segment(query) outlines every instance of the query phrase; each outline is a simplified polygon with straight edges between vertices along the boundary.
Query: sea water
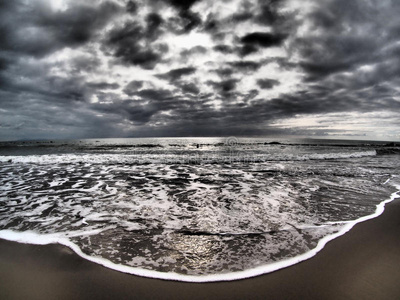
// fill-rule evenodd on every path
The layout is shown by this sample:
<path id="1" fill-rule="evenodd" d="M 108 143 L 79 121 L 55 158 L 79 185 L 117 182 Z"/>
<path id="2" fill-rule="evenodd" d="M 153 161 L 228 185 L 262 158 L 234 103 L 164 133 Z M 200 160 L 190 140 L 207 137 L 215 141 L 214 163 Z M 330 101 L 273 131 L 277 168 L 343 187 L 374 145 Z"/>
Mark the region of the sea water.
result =
<path id="1" fill-rule="evenodd" d="M 296 263 L 313 256 L 330 240 L 345 233 L 356 223 L 379 215 L 383 210 L 384 203 L 395 198 L 400 185 L 399 169 L 400 163 L 399 147 L 394 144 L 324 140 L 296 140 L 230 137 L 226 138 L 167 138 L 5 142 L 0 143 L 0 238 L 26 243 L 41 244 L 58 243 L 68 246 L 84 258 L 123 272 L 150 277 L 197 282 L 240 279 L 270 272 Z"/>

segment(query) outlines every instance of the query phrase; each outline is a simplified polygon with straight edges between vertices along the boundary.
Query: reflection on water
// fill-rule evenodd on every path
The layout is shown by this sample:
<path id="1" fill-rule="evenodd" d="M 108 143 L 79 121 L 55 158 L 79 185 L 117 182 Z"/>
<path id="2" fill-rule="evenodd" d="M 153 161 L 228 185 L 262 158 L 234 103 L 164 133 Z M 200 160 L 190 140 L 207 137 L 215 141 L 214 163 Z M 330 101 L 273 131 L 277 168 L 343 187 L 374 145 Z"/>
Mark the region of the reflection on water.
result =
<path id="1" fill-rule="evenodd" d="M 321 238 L 340 230 L 341 222 L 352 220 L 373 213 L 378 203 L 388 198 L 393 191 L 391 183 L 398 180 L 400 161 L 397 155 L 379 156 L 367 146 L 361 149 L 352 145 L 344 147 L 288 145 L 256 143 L 243 145 L 239 143 L 235 149 L 222 144 L 218 139 L 203 140 L 201 146 L 197 147 L 194 140 L 162 140 L 142 142 L 136 153 L 154 150 L 149 161 L 136 163 L 130 153 L 132 145 L 117 147 L 100 142 L 95 146 L 77 142 L 68 155 L 39 155 L 0 157 L 0 228 L 21 231 L 31 230 L 41 234 L 57 234 L 74 243 L 87 255 L 104 258 L 116 264 L 158 271 L 195 275 L 220 274 L 257 267 L 305 253 L 316 246 Z M 159 158 L 175 155 L 177 148 L 179 153 L 215 152 L 219 155 L 231 155 L 234 151 L 251 152 L 266 158 L 257 162 L 224 162 L 220 160 L 198 163 L 161 163 Z M 51 147 L 44 146 L 40 151 L 53 151 Z M 60 146 L 59 150 L 67 151 L 67 146 Z"/>
<path id="2" fill-rule="evenodd" d="M 215 258 L 217 253 L 222 250 L 218 242 L 217 242 L 209 236 L 186 235 L 178 234 L 174 234 L 168 241 L 164 246 L 171 249 L 171 257 L 175 259 L 184 265 L 189 270 L 206 270 L 211 261 Z"/>

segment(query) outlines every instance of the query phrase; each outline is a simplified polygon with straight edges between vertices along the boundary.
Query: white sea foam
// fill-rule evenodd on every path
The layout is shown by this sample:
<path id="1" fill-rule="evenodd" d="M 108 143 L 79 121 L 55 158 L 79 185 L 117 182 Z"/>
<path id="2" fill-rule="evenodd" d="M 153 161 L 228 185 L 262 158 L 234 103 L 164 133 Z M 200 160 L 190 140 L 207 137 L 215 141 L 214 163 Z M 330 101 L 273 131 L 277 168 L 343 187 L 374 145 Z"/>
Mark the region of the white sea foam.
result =
<path id="1" fill-rule="evenodd" d="M 30 163 L 37 164 L 74 164 L 78 163 L 93 164 L 128 164 L 133 163 L 137 164 L 160 163 L 219 163 L 241 161 L 296 161 L 319 160 L 326 160 L 343 159 L 358 158 L 372 156 L 376 156 L 377 152 L 373 149 L 368 151 L 355 151 L 332 153 L 307 153 L 303 154 L 285 153 L 271 153 L 255 154 L 247 152 L 228 153 L 227 155 L 218 155 L 208 154 L 198 155 L 197 153 L 189 154 L 186 153 L 182 154 L 178 153 L 174 154 L 92 154 L 52 154 L 36 155 L 14 156 L 0 156 L 0 162 L 9 162 L 26 164 Z"/>
<path id="2" fill-rule="evenodd" d="M 400 187 L 398 184 L 396 187 L 399 191 L 395 192 L 386 200 L 377 205 L 374 213 L 370 215 L 359 218 L 356 220 L 346 222 L 337 233 L 328 235 L 322 238 L 318 243 L 316 247 L 305 253 L 294 257 L 277 262 L 241 271 L 221 274 L 194 276 L 175 273 L 166 273 L 138 268 L 117 264 L 103 258 L 90 256 L 83 253 L 79 246 L 72 242 L 61 233 L 55 234 L 38 234 L 32 231 L 18 232 L 11 230 L 4 230 L 0 231 L 0 238 L 21 243 L 26 243 L 39 245 L 43 245 L 57 243 L 69 247 L 77 254 L 83 258 L 111 269 L 122 272 L 139 276 L 169 280 L 192 282 L 198 282 L 229 281 L 248 278 L 268 273 L 291 266 L 314 256 L 323 249 L 328 242 L 346 233 L 358 223 L 366 221 L 377 217 L 383 213 L 386 204 L 399 197 Z M 86 234 L 94 234 L 98 232 L 93 231 Z"/>
<path id="3" fill-rule="evenodd" d="M 175 147 L 148 149 L 133 151 L 125 148 L 117 151 L 112 148 L 89 153 L 48 154 L 0 157 L 0 202 L 1 206 L 0 229 L 0 237 L 21 242 L 40 244 L 58 243 L 69 247 L 84 258 L 119 271 L 148 277 L 197 282 L 240 279 L 270 272 L 296 263 L 313 256 L 330 240 L 344 233 L 357 223 L 381 213 L 376 205 L 379 199 L 385 198 L 396 177 L 398 162 L 378 155 L 373 151 L 352 147 L 294 147 L 258 145 L 254 147 L 218 148 L 217 155 L 213 155 L 215 147 L 184 147 L 184 152 L 174 151 Z M 382 184 L 388 177 L 393 179 Z M 251 152 L 240 152 L 245 148 Z"/>

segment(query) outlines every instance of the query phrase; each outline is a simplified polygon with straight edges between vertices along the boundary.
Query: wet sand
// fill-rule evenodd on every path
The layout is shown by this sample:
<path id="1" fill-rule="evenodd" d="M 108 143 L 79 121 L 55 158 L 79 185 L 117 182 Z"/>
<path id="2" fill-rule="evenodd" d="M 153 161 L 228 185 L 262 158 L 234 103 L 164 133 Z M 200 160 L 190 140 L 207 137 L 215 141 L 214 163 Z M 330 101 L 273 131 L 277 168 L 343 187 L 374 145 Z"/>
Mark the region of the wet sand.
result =
<path id="1" fill-rule="evenodd" d="M 87 261 L 74 254 L 70 249 L 59 245 L 40 246 L 21 244 L 0 240 L 0 299 L 375 299 L 400 299 L 400 199 L 386 205 L 385 213 L 377 218 L 356 225 L 350 232 L 328 243 L 325 248 L 314 257 L 297 265 L 268 274 L 249 279 L 230 282 L 208 283 L 187 283 L 149 279 L 125 274 L 111 270 Z"/>

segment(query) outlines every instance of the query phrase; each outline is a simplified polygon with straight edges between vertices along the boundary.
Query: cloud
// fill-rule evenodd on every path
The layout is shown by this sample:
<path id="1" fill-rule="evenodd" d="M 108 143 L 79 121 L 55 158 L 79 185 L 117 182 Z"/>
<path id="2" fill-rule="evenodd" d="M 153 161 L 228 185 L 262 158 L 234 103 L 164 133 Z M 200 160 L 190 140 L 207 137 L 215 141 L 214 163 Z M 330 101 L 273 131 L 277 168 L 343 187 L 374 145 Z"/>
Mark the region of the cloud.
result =
<path id="1" fill-rule="evenodd" d="M 110 31 L 103 46 L 106 53 L 111 50 L 112 55 L 121 60 L 121 63 L 126 63 L 139 66 L 145 69 L 153 69 L 162 59 L 162 55 L 168 51 L 168 47 L 162 44 L 160 48 L 152 47 L 148 44 L 142 47 L 141 41 L 145 41 L 149 38 L 153 38 L 153 36 L 147 36 L 146 31 L 143 27 L 135 22 L 127 22 L 121 27 L 115 28 Z M 155 25 L 150 24 L 150 28 Z M 154 30 L 151 34 L 155 34 Z"/>
<path id="2" fill-rule="evenodd" d="M 244 60 L 240 61 L 230 62 L 228 64 L 237 71 L 245 73 L 251 73 L 257 71 L 262 65 L 262 63 L 253 61 L 242 61 Z"/>
<path id="3" fill-rule="evenodd" d="M 160 15 L 156 13 L 149 13 L 146 17 L 147 28 L 146 31 L 147 38 L 151 39 L 152 38 L 157 38 L 161 33 L 161 32 L 160 28 L 164 21 Z"/>
<path id="4" fill-rule="evenodd" d="M 198 95 L 200 93 L 200 89 L 193 83 L 182 83 L 179 85 L 184 93 L 190 93 L 188 94 Z"/>
<path id="5" fill-rule="evenodd" d="M 223 78 L 227 77 L 231 77 L 234 73 L 235 72 L 233 68 L 220 68 L 213 70 L 213 71 L 221 77 Z"/>
<path id="6" fill-rule="evenodd" d="M 157 75 L 155 76 L 162 79 L 165 79 L 171 82 L 173 82 L 179 79 L 184 76 L 187 76 L 193 74 L 196 70 L 196 68 L 190 67 L 184 67 L 186 68 L 182 68 L 174 69 L 166 73 Z"/>
<path id="7" fill-rule="evenodd" d="M 153 101 L 158 102 L 170 99 L 173 99 L 173 95 L 171 92 L 171 91 L 164 89 L 143 89 L 139 91 L 135 94 L 145 100 L 149 100 Z"/>
<path id="8" fill-rule="evenodd" d="M 400 28 L 398 20 L 400 4 L 389 0 L 284 1 L 269 0 L 208 1 L 153 0 L 149 1 L 95 0 L 89 4 L 82 0 L 65 0 L 65 8 L 54 8 L 54 3 L 48 0 L 22 1 L 0 1 L 0 139 L 39 137 L 57 137 L 62 138 L 143 135 L 184 135 L 283 134 L 360 136 L 385 135 L 384 128 L 394 133 L 400 128 L 395 112 L 400 110 Z M 308 119 L 318 120 L 314 128 L 298 123 Z M 352 131 L 348 118 L 353 118 L 358 127 Z M 383 115 L 386 121 L 382 128 L 377 125 Z"/>
<path id="9" fill-rule="evenodd" d="M 153 0 L 152 3 L 158 6 L 158 10 L 163 9 L 163 8 L 159 6 L 161 2 L 168 6 L 172 7 L 176 10 L 176 14 L 168 18 L 166 26 L 169 30 L 176 34 L 184 34 L 188 33 L 197 27 L 202 24 L 202 19 L 198 13 L 192 11 L 191 8 L 198 0 L 190 0 L 186 1 L 180 0 L 165 0 L 161 1 Z"/>
<path id="10" fill-rule="evenodd" d="M 207 84 L 211 86 L 216 90 L 223 95 L 231 95 L 228 93 L 234 91 L 239 80 L 237 79 L 227 79 L 219 82 L 213 81 L 208 81 Z"/>
<path id="11" fill-rule="evenodd" d="M 302 59 L 301 66 L 307 74 L 309 81 L 317 81 L 329 76 L 344 72 L 353 72 L 359 67 L 370 64 L 379 63 L 386 58 L 378 54 L 384 47 L 394 41 L 389 28 L 392 28 L 391 20 L 394 20 L 389 16 L 400 10 L 397 5 L 393 5 L 391 2 L 385 1 L 378 5 L 376 1 L 365 3 L 358 1 L 347 3 L 341 0 L 337 0 L 325 3 L 320 9 L 312 12 L 309 16 L 309 22 L 311 26 L 310 30 L 318 30 L 323 34 L 315 35 L 307 35 L 297 39 L 293 45 L 301 55 Z M 387 34 L 382 34 L 382 32 L 387 32 Z M 370 20 L 374 17 L 374 21 Z M 387 21 L 383 21 L 386 17 Z M 389 22 L 386 24 L 381 22 Z"/>
<path id="12" fill-rule="evenodd" d="M 183 63 L 186 63 L 190 57 L 191 58 L 197 55 L 202 55 L 206 53 L 207 53 L 207 48 L 206 48 L 202 46 L 195 46 L 189 49 L 184 49 L 180 52 L 180 56 L 182 60 Z"/>
<path id="13" fill-rule="evenodd" d="M 112 17 L 119 13 L 120 7 L 113 2 L 109 1 L 101 2 L 99 6 L 88 5 L 81 2 L 75 4 L 64 11 L 54 12 L 48 3 L 43 1 L 36 1 L 24 2 L 20 0 L 15 0 L 11 4 L 3 5 L 3 9 L 0 12 L 1 25 L 0 30 L 0 43 L 3 50 L 21 54 L 30 55 L 38 57 L 42 57 L 60 49 L 66 47 L 77 47 L 90 41 L 98 31 L 102 29 Z"/>
<path id="14" fill-rule="evenodd" d="M 276 25 L 283 22 L 287 20 L 287 19 L 284 14 L 280 13 L 280 9 L 281 9 L 285 2 L 286 1 L 279 0 L 261 1 L 261 0 L 257 2 L 259 2 L 258 13 L 256 14 L 255 21 L 262 24 L 267 25 Z"/>
<path id="15" fill-rule="evenodd" d="M 137 12 L 138 8 L 138 7 L 137 3 L 131 0 L 129 0 L 126 5 L 126 11 L 131 14 L 135 14 Z"/>
<path id="16" fill-rule="evenodd" d="M 281 84 L 280 83 L 278 80 L 270 79 L 261 79 L 257 80 L 257 85 L 262 89 L 270 89 L 277 85 Z"/>
<path id="17" fill-rule="evenodd" d="M 199 15 L 190 11 L 184 10 L 179 13 L 179 18 L 172 18 L 171 21 L 174 22 L 174 28 L 176 33 L 187 33 L 194 29 L 201 24 L 201 19 Z"/>
<path id="18" fill-rule="evenodd" d="M 286 36 L 282 34 L 275 34 L 267 32 L 266 33 L 262 32 L 254 32 L 244 36 L 240 39 L 241 43 L 248 45 L 257 46 L 267 48 L 267 47 L 280 46 L 284 40 L 285 40 Z"/>
<path id="19" fill-rule="evenodd" d="M 107 89 L 117 89 L 121 86 L 120 85 L 116 83 L 102 82 L 89 82 L 85 84 L 87 85 L 86 86 L 90 88 L 102 90 Z"/>
<path id="20" fill-rule="evenodd" d="M 213 47 L 214 50 L 220 52 L 224 54 L 229 54 L 234 52 L 234 51 L 231 46 L 221 44 L 219 45 L 217 45 Z"/>
<path id="21" fill-rule="evenodd" d="M 157 113 L 157 108 L 150 104 L 146 104 L 142 102 L 138 101 L 130 100 L 125 100 L 112 103 L 102 104 L 93 104 L 91 108 L 99 112 L 122 117 L 121 116 L 137 125 L 145 124 L 149 122 L 153 115 Z"/>
<path id="22" fill-rule="evenodd" d="M 280 46 L 282 45 L 287 36 L 283 34 L 272 33 L 266 32 L 267 33 L 261 32 L 254 32 L 245 35 L 240 38 L 240 43 L 243 45 L 239 47 L 238 46 L 237 51 L 240 56 L 246 56 L 258 52 L 260 49 Z"/>
<path id="23" fill-rule="evenodd" d="M 127 85 L 126 86 L 124 90 L 123 90 L 125 94 L 131 96 L 135 95 L 137 91 L 141 89 L 143 87 L 144 83 L 143 81 L 133 80 Z"/>
<path id="24" fill-rule="evenodd" d="M 190 9 L 194 3 L 198 2 L 200 0 L 165 0 L 173 6 L 181 10 L 186 11 Z"/>

